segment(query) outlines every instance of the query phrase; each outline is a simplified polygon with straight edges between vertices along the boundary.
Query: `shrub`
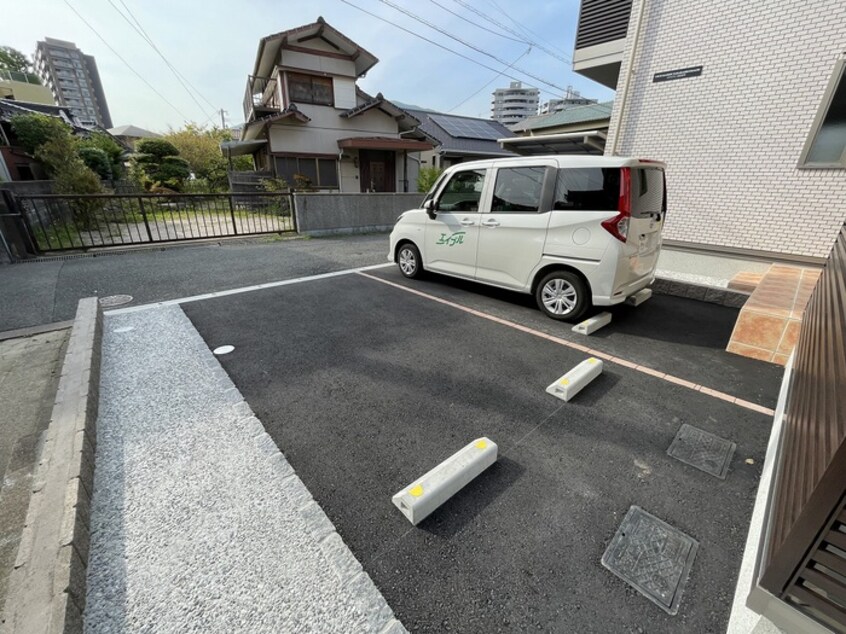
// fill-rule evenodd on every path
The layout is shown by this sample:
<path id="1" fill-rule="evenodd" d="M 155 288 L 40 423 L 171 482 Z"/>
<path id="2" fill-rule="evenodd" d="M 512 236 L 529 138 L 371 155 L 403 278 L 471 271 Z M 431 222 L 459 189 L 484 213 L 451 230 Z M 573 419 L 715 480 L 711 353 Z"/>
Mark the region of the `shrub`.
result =
<path id="1" fill-rule="evenodd" d="M 419 171 L 417 183 L 417 191 L 424 193 L 429 191 L 443 172 L 443 169 L 435 167 L 421 167 Z"/>
<path id="2" fill-rule="evenodd" d="M 82 161 L 102 179 L 106 180 L 110 180 L 114 177 L 112 169 L 112 163 L 108 154 L 103 150 L 96 147 L 83 147 L 79 147 L 79 155 Z"/>
<path id="3" fill-rule="evenodd" d="M 260 181 L 261 186 L 265 191 L 273 193 L 280 192 L 287 192 L 289 188 L 287 181 L 283 178 L 265 178 Z"/>
<path id="4" fill-rule="evenodd" d="M 93 132 L 86 138 L 80 142 L 80 150 L 83 148 L 91 148 L 99 150 L 105 153 L 109 160 L 111 176 L 110 178 L 115 179 L 121 178 L 124 174 L 124 157 L 126 152 L 123 146 L 118 143 L 109 135 L 101 132 Z"/>

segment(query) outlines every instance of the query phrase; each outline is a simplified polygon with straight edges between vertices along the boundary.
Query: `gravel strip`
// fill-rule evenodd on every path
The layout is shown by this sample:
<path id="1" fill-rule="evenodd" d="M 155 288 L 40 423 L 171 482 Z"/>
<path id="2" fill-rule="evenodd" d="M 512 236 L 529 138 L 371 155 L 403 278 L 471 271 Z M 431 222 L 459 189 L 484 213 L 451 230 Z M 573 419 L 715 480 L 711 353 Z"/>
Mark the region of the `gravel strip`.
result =
<path id="1" fill-rule="evenodd" d="M 180 308 L 171 306 L 139 313 L 109 316 L 105 322 L 95 485 L 91 521 L 91 539 L 85 631 L 91 634 L 103 632 L 403 632 L 388 605 L 291 468 Z"/>

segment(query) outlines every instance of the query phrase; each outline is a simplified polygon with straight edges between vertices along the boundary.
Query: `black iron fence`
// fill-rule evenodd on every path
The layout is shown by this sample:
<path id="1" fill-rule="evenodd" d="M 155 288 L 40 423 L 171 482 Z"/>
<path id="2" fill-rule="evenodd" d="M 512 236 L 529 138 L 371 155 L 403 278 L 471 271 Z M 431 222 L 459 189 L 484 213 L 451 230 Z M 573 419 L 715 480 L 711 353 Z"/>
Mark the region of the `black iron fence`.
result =
<path id="1" fill-rule="evenodd" d="M 114 246 L 268 233 L 293 232 L 297 230 L 291 195 L 286 193 L 243 193 L 217 194 L 103 194 L 81 195 L 28 195 L 7 197 L 7 206 L 11 205 L 10 213 L 18 215 L 33 246 L 40 252 L 104 246 Z"/>

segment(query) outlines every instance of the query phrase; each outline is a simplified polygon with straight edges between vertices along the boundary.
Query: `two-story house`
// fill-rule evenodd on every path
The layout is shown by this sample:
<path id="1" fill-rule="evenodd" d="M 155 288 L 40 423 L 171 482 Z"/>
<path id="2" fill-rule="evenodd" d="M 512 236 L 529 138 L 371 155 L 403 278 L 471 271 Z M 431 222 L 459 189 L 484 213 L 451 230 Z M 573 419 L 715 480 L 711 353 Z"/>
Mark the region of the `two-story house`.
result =
<path id="1" fill-rule="evenodd" d="M 424 133 L 417 130 L 420 121 L 379 94 L 370 96 L 357 87 L 356 82 L 379 61 L 376 57 L 318 17 L 316 22 L 262 38 L 259 44 L 253 72 L 248 79 L 244 106 L 245 122 L 239 143 L 228 146 L 227 154 L 252 154 L 258 170 L 271 172 L 293 186 L 305 178 L 313 188 L 345 192 L 394 192 L 415 191 L 420 152 L 433 149 Z"/>

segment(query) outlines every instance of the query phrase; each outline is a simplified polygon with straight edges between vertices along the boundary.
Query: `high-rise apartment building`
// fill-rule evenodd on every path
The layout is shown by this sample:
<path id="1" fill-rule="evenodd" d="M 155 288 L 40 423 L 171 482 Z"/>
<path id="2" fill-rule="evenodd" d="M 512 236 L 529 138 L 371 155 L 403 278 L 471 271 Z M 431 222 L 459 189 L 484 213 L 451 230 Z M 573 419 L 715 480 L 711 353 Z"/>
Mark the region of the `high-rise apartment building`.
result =
<path id="1" fill-rule="evenodd" d="M 94 57 L 81 52 L 74 43 L 47 37 L 44 41 L 38 42 L 34 58 L 34 65 L 36 72 L 51 91 L 58 105 L 65 106 L 76 116 L 83 125 L 98 125 L 104 128 L 112 128 L 112 123 L 108 107 Z"/>
<path id="2" fill-rule="evenodd" d="M 598 103 L 596 99 L 591 99 L 584 97 L 576 90 L 572 86 L 568 86 L 562 98 L 553 98 L 541 104 L 537 114 L 540 115 L 550 114 L 563 111 L 571 107 Z"/>
<path id="3" fill-rule="evenodd" d="M 527 117 L 537 115 L 539 100 L 539 89 L 524 85 L 518 81 L 512 81 L 508 88 L 498 88 L 492 93 L 491 112 L 491 118 L 507 126 L 518 122 Z"/>

